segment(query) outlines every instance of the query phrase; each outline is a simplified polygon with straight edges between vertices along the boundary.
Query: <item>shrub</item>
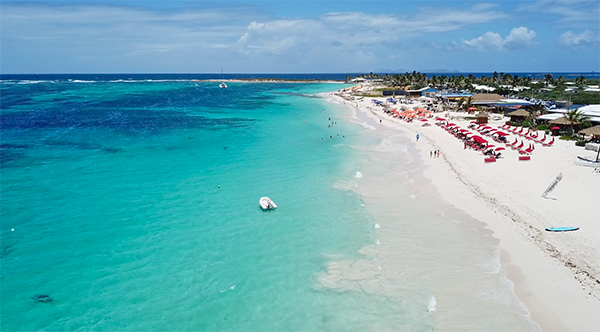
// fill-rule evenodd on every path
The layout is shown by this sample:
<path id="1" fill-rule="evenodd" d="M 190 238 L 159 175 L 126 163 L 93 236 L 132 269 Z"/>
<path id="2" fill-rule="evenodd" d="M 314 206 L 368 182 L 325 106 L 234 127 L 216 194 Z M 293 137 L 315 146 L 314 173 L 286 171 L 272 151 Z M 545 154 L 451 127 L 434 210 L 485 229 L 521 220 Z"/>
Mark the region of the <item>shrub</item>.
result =
<path id="1" fill-rule="evenodd" d="M 585 140 L 581 139 L 578 139 L 575 143 L 576 146 L 581 146 L 581 147 L 585 146 L 586 143 Z"/>

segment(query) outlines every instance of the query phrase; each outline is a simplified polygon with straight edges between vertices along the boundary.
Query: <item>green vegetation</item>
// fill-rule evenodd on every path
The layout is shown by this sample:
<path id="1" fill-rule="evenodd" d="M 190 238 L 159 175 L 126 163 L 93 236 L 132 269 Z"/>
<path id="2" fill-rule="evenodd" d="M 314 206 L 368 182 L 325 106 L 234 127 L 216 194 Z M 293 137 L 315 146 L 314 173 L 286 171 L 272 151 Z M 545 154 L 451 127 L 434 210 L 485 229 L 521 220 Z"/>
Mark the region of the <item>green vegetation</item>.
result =
<path id="1" fill-rule="evenodd" d="M 406 87 L 410 89 L 417 89 L 427 86 L 435 88 L 446 88 L 473 92 L 477 92 L 473 85 L 485 85 L 496 89 L 492 92 L 504 95 L 511 95 L 534 98 L 543 100 L 562 101 L 570 101 L 574 104 L 600 104 L 600 92 L 593 92 L 583 91 L 587 85 L 600 85 L 600 79 L 587 79 L 583 76 L 570 80 L 566 80 L 562 76 L 556 77 L 550 74 L 546 74 L 542 77 L 535 78 L 494 72 L 491 77 L 483 76 L 477 79 L 473 74 L 466 75 L 448 76 L 444 75 L 428 78 L 426 74 L 413 71 L 412 73 L 379 75 L 373 73 L 358 76 L 367 79 L 380 79 L 387 86 L 392 89 L 402 89 Z M 516 92 L 511 89 L 521 87 L 522 91 Z"/>

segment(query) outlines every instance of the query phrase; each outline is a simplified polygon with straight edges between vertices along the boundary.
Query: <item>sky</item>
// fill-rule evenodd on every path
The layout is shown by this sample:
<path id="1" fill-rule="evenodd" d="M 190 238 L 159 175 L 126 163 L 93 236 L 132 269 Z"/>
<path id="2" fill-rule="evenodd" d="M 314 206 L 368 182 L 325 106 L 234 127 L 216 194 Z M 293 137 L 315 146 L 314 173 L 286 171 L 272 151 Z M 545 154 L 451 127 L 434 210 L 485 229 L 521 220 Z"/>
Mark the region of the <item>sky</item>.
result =
<path id="1" fill-rule="evenodd" d="M 306 1 L 214 1 L 80 0 L 10 1 L 2 0 L 0 4 L 0 74 L 92 73 L 219 73 L 222 66 L 225 73 L 352 73 L 421 71 L 426 72 L 452 71 L 471 72 L 581 72 L 600 71 L 600 4 L 599 0 L 479 1 L 338 1 L 332 0 Z"/>

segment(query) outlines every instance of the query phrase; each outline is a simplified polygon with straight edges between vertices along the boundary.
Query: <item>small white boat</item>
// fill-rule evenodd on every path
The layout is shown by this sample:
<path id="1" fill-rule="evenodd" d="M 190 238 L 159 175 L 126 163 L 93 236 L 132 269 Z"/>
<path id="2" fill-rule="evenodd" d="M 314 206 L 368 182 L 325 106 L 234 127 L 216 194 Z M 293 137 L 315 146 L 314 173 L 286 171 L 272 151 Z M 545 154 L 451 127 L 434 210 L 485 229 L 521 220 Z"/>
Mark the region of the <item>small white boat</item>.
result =
<path id="1" fill-rule="evenodd" d="M 223 82 L 218 86 L 221 88 L 227 88 L 227 86 L 225 82 Z"/>
<path id="2" fill-rule="evenodd" d="M 260 207 L 264 210 L 268 210 L 277 208 L 277 206 L 270 198 L 266 197 L 261 197 L 259 201 L 259 203 Z"/>

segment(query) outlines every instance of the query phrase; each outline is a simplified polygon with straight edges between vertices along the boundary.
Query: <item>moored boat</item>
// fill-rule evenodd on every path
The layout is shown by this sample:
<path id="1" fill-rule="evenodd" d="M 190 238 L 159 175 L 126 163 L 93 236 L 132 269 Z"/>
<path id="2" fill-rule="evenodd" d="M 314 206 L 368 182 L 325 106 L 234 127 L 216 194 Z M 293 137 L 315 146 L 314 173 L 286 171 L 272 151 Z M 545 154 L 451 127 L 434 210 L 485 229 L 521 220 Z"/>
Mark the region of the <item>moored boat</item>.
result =
<path id="1" fill-rule="evenodd" d="M 277 206 L 270 198 L 266 197 L 261 197 L 259 201 L 259 203 L 260 207 L 264 210 L 268 210 L 277 208 Z"/>

